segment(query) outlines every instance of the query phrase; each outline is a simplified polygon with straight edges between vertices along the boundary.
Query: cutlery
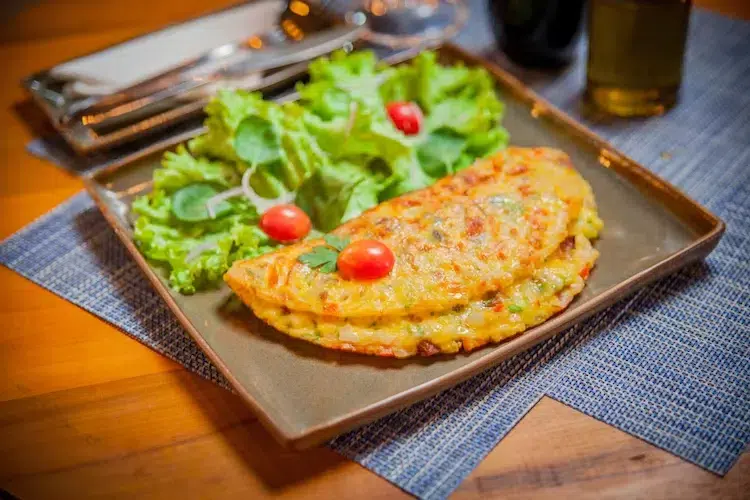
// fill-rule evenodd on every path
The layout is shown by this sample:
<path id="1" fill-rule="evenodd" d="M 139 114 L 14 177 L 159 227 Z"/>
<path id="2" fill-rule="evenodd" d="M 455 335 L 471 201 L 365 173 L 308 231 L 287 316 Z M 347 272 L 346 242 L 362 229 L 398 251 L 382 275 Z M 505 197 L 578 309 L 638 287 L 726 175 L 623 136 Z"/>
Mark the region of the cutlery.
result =
<path id="1" fill-rule="evenodd" d="M 240 41 L 216 47 L 197 57 L 165 72 L 109 95 L 89 97 L 69 103 L 58 112 L 60 125 L 67 125 L 74 121 L 82 121 L 87 124 L 98 123 L 110 116 L 116 116 L 137 110 L 159 100 L 150 97 L 166 98 L 190 90 L 207 82 L 246 75 L 292 64 L 332 51 L 359 36 L 360 26 L 343 25 L 322 14 L 320 7 L 313 6 L 300 0 L 291 0 L 279 18 L 278 25 L 263 34 Z M 322 45 L 315 51 L 317 43 Z M 173 88 L 173 92 L 164 92 Z M 294 57 L 296 51 L 300 56 Z"/>
<path id="2" fill-rule="evenodd" d="M 188 94 L 192 94 L 213 84 L 229 83 L 231 88 L 231 81 L 272 69 L 282 69 L 329 53 L 357 39 L 362 30 L 361 26 L 346 25 L 334 28 L 324 33 L 311 35 L 304 41 L 287 44 L 287 46 L 264 50 L 252 50 L 240 61 L 220 68 L 210 74 L 200 74 L 179 80 L 170 86 L 131 101 L 98 111 L 98 107 L 91 109 L 84 109 L 70 116 L 62 124 L 67 124 L 73 121 L 79 121 L 89 126 L 104 128 L 136 112 L 140 115 L 148 114 L 155 109 L 167 109 L 171 107 L 172 101 L 188 99 Z"/>

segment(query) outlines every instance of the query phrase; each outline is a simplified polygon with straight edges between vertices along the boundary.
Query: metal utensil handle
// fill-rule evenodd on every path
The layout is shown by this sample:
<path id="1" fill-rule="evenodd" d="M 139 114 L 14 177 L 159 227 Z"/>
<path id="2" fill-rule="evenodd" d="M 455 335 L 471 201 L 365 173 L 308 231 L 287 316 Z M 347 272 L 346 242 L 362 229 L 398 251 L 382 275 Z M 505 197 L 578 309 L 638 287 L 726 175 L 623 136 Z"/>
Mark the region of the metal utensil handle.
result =
<path id="1" fill-rule="evenodd" d="M 67 124 L 83 116 L 105 111 L 120 105 L 138 100 L 167 88 L 189 78 L 196 71 L 209 64 L 217 65 L 227 60 L 247 49 L 245 40 L 229 43 L 214 48 L 194 59 L 181 64 L 155 76 L 139 82 L 111 94 L 103 96 L 92 96 L 71 103 L 62 109 L 59 118 L 60 124 Z M 275 32 L 272 30 L 261 36 L 265 47 L 271 47 L 278 46 L 279 42 L 274 38 Z"/>
<path id="2" fill-rule="evenodd" d="M 238 77 L 271 69 L 278 68 L 306 61 L 333 51 L 356 39 L 364 28 L 360 26 L 347 25 L 333 28 L 327 32 L 311 36 L 304 41 L 291 43 L 287 47 L 262 50 L 248 50 L 249 56 L 246 60 L 204 77 L 195 77 L 177 82 L 172 86 L 157 92 L 112 108 L 106 111 L 86 116 L 86 124 L 104 127 L 109 122 L 122 119 L 124 115 L 136 112 L 144 112 L 145 108 L 156 106 L 165 101 L 199 89 L 227 78 Z"/>
<path id="3" fill-rule="evenodd" d="M 244 41 L 227 44 L 214 48 L 195 59 L 183 63 L 153 77 L 143 80 L 109 95 L 101 96 L 91 96 L 71 103 L 61 111 L 60 123 L 69 123 L 76 116 L 89 113 L 95 108 L 110 108 L 126 102 L 135 100 L 146 95 L 156 92 L 173 84 L 174 80 L 179 80 L 185 72 L 217 59 L 227 57 L 241 49 Z"/>

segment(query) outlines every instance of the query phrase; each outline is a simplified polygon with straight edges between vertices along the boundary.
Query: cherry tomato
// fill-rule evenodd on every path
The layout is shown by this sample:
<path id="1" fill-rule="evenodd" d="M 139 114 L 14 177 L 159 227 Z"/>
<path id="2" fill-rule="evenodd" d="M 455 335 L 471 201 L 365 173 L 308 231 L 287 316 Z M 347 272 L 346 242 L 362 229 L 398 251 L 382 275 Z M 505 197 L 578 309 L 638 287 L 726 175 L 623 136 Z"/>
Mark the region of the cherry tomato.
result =
<path id="1" fill-rule="evenodd" d="M 389 274 L 393 268 L 395 263 L 395 256 L 389 247 L 379 241 L 371 240 L 360 240 L 352 243 L 342 250 L 337 259 L 337 265 L 339 272 L 344 279 L 361 280 L 371 280 L 381 278 Z"/>
<path id="2" fill-rule="evenodd" d="M 304 211 L 294 205 L 286 204 L 274 206 L 262 214 L 259 224 L 260 228 L 271 238 L 280 242 L 291 242 L 303 238 L 310 232 L 312 225 L 310 219 Z"/>
<path id="3" fill-rule="evenodd" d="M 415 135 L 419 133 L 422 128 L 423 115 L 418 105 L 412 102 L 393 102 L 386 105 L 386 110 L 390 119 L 394 126 L 408 136 Z"/>

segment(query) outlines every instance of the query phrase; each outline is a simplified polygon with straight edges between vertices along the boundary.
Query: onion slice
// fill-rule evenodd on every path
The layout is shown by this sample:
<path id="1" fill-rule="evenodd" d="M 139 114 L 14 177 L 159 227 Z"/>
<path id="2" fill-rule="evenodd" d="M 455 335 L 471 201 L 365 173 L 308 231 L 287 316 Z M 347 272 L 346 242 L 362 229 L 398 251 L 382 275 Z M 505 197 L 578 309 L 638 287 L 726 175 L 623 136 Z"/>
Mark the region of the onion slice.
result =
<path id="1" fill-rule="evenodd" d="M 350 112 L 345 129 L 345 137 L 349 137 L 354 126 L 359 107 L 358 102 L 354 101 L 350 101 Z"/>
<path id="2" fill-rule="evenodd" d="M 250 178 L 255 171 L 255 167 L 249 167 L 243 174 L 240 186 L 232 188 L 217 194 L 206 201 L 206 208 L 209 214 L 212 219 L 216 217 L 215 207 L 220 203 L 231 198 L 244 195 L 255 207 L 259 215 L 272 207 L 281 204 L 288 203 L 294 199 L 294 194 L 290 192 L 286 192 L 274 199 L 267 199 L 260 196 L 250 187 Z"/>
<path id="3" fill-rule="evenodd" d="M 209 249 L 218 248 L 217 242 L 205 242 L 194 247 L 189 251 L 185 259 L 186 263 L 190 262 Z"/>
<path id="4" fill-rule="evenodd" d="M 215 206 L 224 201 L 230 198 L 244 194 L 240 187 L 235 187 L 217 194 L 206 201 L 206 208 L 210 217 L 213 219 L 216 218 Z"/>
<path id="5" fill-rule="evenodd" d="M 264 198 L 255 193 L 249 184 L 251 175 L 255 169 L 253 168 L 248 168 L 244 173 L 241 180 L 241 189 L 243 194 L 252 202 L 259 214 L 263 213 L 274 206 L 288 203 L 293 200 L 294 196 L 292 192 L 285 192 L 278 197 L 273 199 Z"/>

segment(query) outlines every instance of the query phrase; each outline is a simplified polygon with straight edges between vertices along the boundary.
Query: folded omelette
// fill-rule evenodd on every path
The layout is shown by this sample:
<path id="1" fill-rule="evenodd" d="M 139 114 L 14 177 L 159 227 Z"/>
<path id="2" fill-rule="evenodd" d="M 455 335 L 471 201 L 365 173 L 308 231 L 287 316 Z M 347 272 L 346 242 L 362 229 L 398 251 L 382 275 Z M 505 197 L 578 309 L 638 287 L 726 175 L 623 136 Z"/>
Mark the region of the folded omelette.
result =
<path id="1" fill-rule="evenodd" d="M 470 350 L 517 335 L 565 308 L 581 290 L 599 254 L 589 241 L 596 238 L 602 226 L 590 186 L 573 167 L 569 157 L 561 151 L 545 148 L 510 148 L 424 189 L 384 202 L 331 232 L 349 240 L 374 239 L 386 244 L 395 253 L 396 263 L 389 276 L 373 281 L 344 280 L 338 273 L 325 273 L 301 263 L 297 258 L 325 242 L 320 239 L 303 241 L 257 258 L 233 263 L 224 280 L 258 317 L 285 334 L 330 348 L 383 356 L 405 357 Z"/>

